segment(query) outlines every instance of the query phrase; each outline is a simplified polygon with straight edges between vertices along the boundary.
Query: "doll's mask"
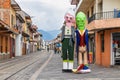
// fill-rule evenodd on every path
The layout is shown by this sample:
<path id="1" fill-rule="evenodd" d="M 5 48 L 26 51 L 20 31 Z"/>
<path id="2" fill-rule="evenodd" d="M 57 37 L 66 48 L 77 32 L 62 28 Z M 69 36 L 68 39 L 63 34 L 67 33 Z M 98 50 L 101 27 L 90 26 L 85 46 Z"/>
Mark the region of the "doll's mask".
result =
<path id="1" fill-rule="evenodd" d="M 66 13 L 65 17 L 64 17 L 66 25 L 66 26 L 70 27 L 74 25 L 75 23 L 75 17 L 69 13 Z"/>
<path id="2" fill-rule="evenodd" d="M 76 16 L 76 20 L 77 28 L 80 30 L 84 30 L 85 29 L 86 17 L 84 13 L 82 12 L 78 12 Z"/>

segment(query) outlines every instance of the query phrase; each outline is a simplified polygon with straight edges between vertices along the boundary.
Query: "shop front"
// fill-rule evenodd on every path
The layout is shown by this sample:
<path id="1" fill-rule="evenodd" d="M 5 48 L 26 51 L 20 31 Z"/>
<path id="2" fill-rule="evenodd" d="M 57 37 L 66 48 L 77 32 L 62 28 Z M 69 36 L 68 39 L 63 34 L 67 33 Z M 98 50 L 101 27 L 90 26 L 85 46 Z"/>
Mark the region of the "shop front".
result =
<path id="1" fill-rule="evenodd" d="M 14 34 L 18 34 L 5 23 L 2 20 L 0 20 L 0 60 L 4 60 L 4 59 L 7 59 L 12 57 L 14 57 L 15 52 L 14 51 L 15 51 L 14 44 L 11 44 L 14 43 L 14 40 L 11 40 L 12 37 L 10 36 L 12 34 L 14 35 Z M 11 43 L 11 42 L 13 42 Z M 12 48 L 12 49 L 11 49 Z M 13 49 L 14 48 L 14 49 Z"/>
<path id="2" fill-rule="evenodd" d="M 107 67 L 118 65 L 120 65 L 120 29 L 118 28 L 114 29 L 116 28 L 112 29 L 104 29 L 96 32 L 95 35 L 95 44 L 96 48 L 95 53 L 95 61 L 96 59 L 95 63 L 99 65 L 101 65 Z"/>
<path id="3" fill-rule="evenodd" d="M 116 32 L 112 33 L 112 37 L 111 35 L 112 39 L 112 44 L 111 42 L 112 46 L 111 53 L 112 55 L 111 60 L 112 58 L 111 63 L 112 61 L 112 65 L 120 65 L 120 32 Z"/>

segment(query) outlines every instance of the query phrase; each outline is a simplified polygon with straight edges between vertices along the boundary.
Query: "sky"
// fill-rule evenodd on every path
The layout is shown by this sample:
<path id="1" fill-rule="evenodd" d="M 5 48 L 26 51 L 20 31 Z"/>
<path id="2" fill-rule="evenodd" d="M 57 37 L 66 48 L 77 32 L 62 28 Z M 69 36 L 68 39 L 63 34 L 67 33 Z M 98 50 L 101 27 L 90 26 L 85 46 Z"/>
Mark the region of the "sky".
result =
<path id="1" fill-rule="evenodd" d="M 33 24 L 37 25 L 38 29 L 44 30 L 47 31 L 56 30 L 60 30 L 61 26 L 62 27 L 64 20 L 64 16 L 67 11 L 71 8 L 75 8 L 75 5 L 71 5 L 70 2 L 70 0 L 14 0 L 18 3 L 22 10 L 29 14 L 32 18 L 32 20 Z"/>

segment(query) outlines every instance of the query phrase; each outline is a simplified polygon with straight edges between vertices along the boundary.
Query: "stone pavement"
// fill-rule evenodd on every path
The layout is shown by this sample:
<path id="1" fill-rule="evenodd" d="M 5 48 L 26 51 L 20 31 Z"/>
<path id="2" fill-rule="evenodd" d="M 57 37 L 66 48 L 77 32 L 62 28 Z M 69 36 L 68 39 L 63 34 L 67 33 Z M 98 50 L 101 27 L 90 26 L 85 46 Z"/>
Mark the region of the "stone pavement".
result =
<path id="1" fill-rule="evenodd" d="M 48 52 L 46 51 L 42 51 L 27 55 L 19 57 L 16 57 L 16 58 L 3 61 L 0 61 L 0 80 L 120 80 L 120 68 L 119 67 L 115 67 L 107 68 L 93 64 L 90 64 L 90 68 L 92 71 L 91 73 L 83 74 L 66 73 L 64 72 L 63 74 L 62 69 L 62 61 L 61 54 L 54 54 L 54 53 L 52 50 Z M 75 57 L 75 62 L 74 67 L 77 67 L 76 63 L 76 59 Z M 10 77 L 7 79 L 5 78 Z M 35 77 L 33 76 L 34 74 L 35 76 Z"/>
<path id="2" fill-rule="evenodd" d="M 40 69 L 41 67 L 49 57 L 51 54 L 49 52 L 45 51 L 40 51 L 36 52 L 22 56 L 13 58 L 14 59 L 3 60 L 5 61 L 0 61 L 0 80 L 29 80 L 29 78 L 33 75 L 34 75 L 35 72 L 38 71 L 39 67 Z M 34 78 L 33 80 L 35 80 Z"/>
<path id="3" fill-rule="evenodd" d="M 52 58 L 45 68 L 43 69 L 41 73 L 39 73 L 39 75 L 37 79 L 38 80 L 120 80 L 120 68 L 112 67 L 114 68 L 107 68 L 100 66 L 98 66 L 94 64 L 90 64 L 90 68 L 92 71 L 91 73 L 83 74 L 66 73 L 64 72 L 63 74 L 62 69 L 62 59 L 60 54 L 54 54 L 52 57 Z M 76 62 L 74 65 L 76 66 Z"/>

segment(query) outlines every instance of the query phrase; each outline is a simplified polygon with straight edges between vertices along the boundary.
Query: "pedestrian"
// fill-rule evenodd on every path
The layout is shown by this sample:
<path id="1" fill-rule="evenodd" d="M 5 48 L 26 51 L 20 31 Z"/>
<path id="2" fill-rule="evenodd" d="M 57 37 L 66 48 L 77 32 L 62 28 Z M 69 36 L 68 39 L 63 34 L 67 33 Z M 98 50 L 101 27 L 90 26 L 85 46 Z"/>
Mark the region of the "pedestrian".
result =
<path id="1" fill-rule="evenodd" d="M 54 52 L 56 55 L 56 47 L 54 45 Z"/>
<path id="2" fill-rule="evenodd" d="M 49 53 L 49 46 L 47 46 L 47 50 Z"/>

